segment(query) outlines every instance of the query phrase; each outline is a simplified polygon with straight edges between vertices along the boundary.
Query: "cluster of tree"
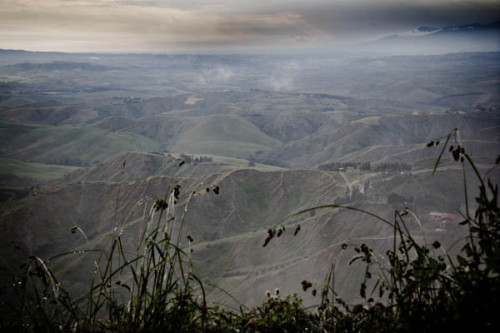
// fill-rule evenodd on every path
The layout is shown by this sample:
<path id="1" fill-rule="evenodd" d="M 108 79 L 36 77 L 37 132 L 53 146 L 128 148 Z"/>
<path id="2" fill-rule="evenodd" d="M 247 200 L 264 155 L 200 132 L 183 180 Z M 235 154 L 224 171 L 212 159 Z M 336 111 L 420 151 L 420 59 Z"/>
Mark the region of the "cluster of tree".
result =
<path id="1" fill-rule="evenodd" d="M 362 171 L 367 171 L 371 170 L 378 171 L 411 171 L 411 165 L 404 163 L 383 163 L 379 164 L 375 167 L 372 167 L 370 162 L 333 162 L 319 165 L 317 169 L 328 171 L 340 171 L 344 170 L 348 168 L 358 169 Z"/>
<path id="2" fill-rule="evenodd" d="M 206 162 L 213 162 L 213 158 L 211 157 L 205 157 L 203 156 L 197 157 L 184 154 L 180 154 L 180 158 L 181 157 L 185 163 L 190 164 L 192 163 L 195 164 Z"/>
<path id="3" fill-rule="evenodd" d="M 320 165 L 317 169 L 328 171 L 338 171 L 342 169 L 352 168 L 357 169 L 364 171 L 366 171 L 371 170 L 371 166 L 370 162 L 331 162 L 333 163 L 328 163 Z"/>

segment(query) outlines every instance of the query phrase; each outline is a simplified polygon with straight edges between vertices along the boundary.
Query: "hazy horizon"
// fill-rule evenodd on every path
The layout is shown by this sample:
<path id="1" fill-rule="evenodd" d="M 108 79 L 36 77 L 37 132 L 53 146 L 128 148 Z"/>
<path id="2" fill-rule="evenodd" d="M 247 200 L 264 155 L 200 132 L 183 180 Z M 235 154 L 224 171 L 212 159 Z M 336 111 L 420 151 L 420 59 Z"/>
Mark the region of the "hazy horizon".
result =
<path id="1" fill-rule="evenodd" d="M 342 49 L 365 44 L 389 35 L 409 36 L 414 28 L 425 26 L 439 28 L 449 26 L 472 24 L 486 24 L 494 22 L 500 17 L 500 0 L 409 1 L 405 0 L 375 2 L 364 0 L 352 1 L 338 0 L 334 1 L 316 0 L 305 3 L 298 1 L 235 1 L 221 0 L 208 2 L 199 0 L 188 1 L 92 0 L 47 0 L 42 2 L 30 0 L 4 0 L 0 14 L 0 48 L 34 51 L 101 53 L 201 53 L 310 51 Z"/>

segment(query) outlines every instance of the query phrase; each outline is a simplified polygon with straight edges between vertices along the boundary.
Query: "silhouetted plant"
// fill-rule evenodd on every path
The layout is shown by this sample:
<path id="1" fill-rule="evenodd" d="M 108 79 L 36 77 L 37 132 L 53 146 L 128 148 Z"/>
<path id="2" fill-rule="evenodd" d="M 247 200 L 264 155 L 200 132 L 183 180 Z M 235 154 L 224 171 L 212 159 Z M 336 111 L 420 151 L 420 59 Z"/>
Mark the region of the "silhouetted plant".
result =
<path id="1" fill-rule="evenodd" d="M 407 229 L 404 219 L 408 211 L 396 212 L 393 224 L 394 236 L 393 248 L 387 252 L 389 267 L 383 267 L 376 285 L 381 302 L 375 303 L 372 297 L 364 303 L 349 307 L 343 302 L 331 303 L 327 297 L 323 297 L 320 309 L 324 329 L 334 331 L 367 332 L 430 332 L 471 329 L 483 332 L 496 331 L 500 328 L 500 320 L 496 312 L 500 309 L 500 222 L 498 202 L 498 186 L 483 178 L 471 158 L 459 142 L 456 131 L 448 135 L 435 165 L 435 171 L 452 136 L 455 138 L 455 144 L 450 146 L 450 152 L 454 160 L 471 167 L 480 184 L 479 194 L 476 198 L 477 208 L 472 215 L 469 211 L 466 192 L 466 210 L 462 224 L 468 228 L 469 234 L 460 254 L 455 257 L 435 255 L 434 251 L 442 245 L 436 241 L 431 245 L 419 245 Z M 360 296 L 366 300 L 366 280 L 370 278 L 369 269 L 372 264 L 372 251 L 363 243 L 354 249 L 360 254 L 352 260 L 362 259 L 366 264 L 365 278 L 361 285 Z M 440 143 L 431 141 L 428 148 Z M 341 206 L 329 205 L 329 207 L 342 208 Z M 333 269 L 329 276 L 328 281 L 332 278 Z M 356 208 L 342 207 L 360 211 Z M 336 296 L 332 291 L 332 300 Z"/>
<path id="2" fill-rule="evenodd" d="M 410 232 L 405 223 L 405 216 L 410 213 L 407 209 L 395 212 L 394 221 L 387 220 L 370 212 L 358 208 L 333 204 L 319 206 L 303 210 L 291 216 L 295 216 L 321 208 L 339 208 L 361 212 L 377 219 L 391 226 L 393 230 L 393 247 L 386 253 L 389 265 L 385 266 L 376 261 L 372 250 L 365 244 L 354 248 L 356 255 L 351 261 L 363 260 L 366 267 L 363 281 L 358 292 L 364 303 L 349 305 L 337 297 L 334 287 L 334 265 L 325 281 L 321 302 L 318 309 L 322 330 L 337 332 L 427 332 L 461 330 L 468 327 L 482 332 L 497 331 L 500 327 L 500 319 L 496 313 L 500 307 L 500 214 L 498 204 L 498 186 L 483 178 L 469 155 L 459 141 L 457 130 L 447 136 L 434 168 L 435 173 L 452 136 L 456 142 L 448 148 L 454 160 L 463 164 L 466 208 L 464 219 L 460 224 L 467 227 L 469 233 L 461 252 L 456 258 L 446 255 L 438 255 L 434 252 L 442 246 L 436 241 L 430 245 L 418 243 Z M 470 166 L 479 182 L 479 194 L 476 198 L 477 208 L 473 214 L 469 211 L 465 174 L 465 164 Z M 380 274 L 371 291 L 378 292 L 378 303 L 367 294 L 368 282 L 372 277 L 371 268 L 374 264 L 379 266 Z M 431 141 L 427 147 L 439 146 L 440 141 Z M 304 288 L 309 287 L 308 281 L 301 281 Z M 342 249 L 348 248 L 346 244 L 342 244 Z M 500 156 L 495 163 L 500 162 Z"/>
<path id="3" fill-rule="evenodd" d="M 46 261 L 34 256 L 14 282 L 15 290 L 20 301 L 16 308 L 18 317 L 11 317 L 7 323 L 3 323 L 6 328 L 23 328 L 36 331 L 93 331 L 150 332 L 164 330 L 181 331 L 202 330 L 206 322 L 207 310 L 203 285 L 197 276 L 193 274 L 190 254 L 185 252 L 179 247 L 184 216 L 177 221 L 174 215 L 175 202 L 179 199 L 180 186 L 176 186 L 164 199 L 158 199 L 152 207 L 136 254 L 131 257 L 125 251 L 122 242 L 123 226 L 116 226 L 113 232 L 110 247 L 104 250 L 98 250 L 104 257 L 95 265 L 96 275 L 90 283 L 90 289 L 83 299 L 75 300 L 70 297 L 48 266 L 52 258 Z M 174 222 L 180 224 L 177 237 L 173 234 Z M 73 227 L 71 231 L 75 232 L 79 227 Z"/>

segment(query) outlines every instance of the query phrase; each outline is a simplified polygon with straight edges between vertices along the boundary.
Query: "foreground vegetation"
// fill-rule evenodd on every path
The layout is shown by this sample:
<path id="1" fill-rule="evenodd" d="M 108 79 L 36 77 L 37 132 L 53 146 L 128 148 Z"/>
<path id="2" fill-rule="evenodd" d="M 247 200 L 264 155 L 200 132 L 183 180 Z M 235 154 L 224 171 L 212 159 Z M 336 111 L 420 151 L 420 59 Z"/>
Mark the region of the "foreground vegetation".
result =
<path id="1" fill-rule="evenodd" d="M 365 244 L 354 247 L 355 256 L 351 262 L 362 261 L 366 265 L 365 278 L 358 291 L 363 302 L 356 304 L 348 304 L 336 296 L 334 268 L 330 271 L 321 290 L 316 291 L 307 280 L 302 281 L 302 288 L 318 295 L 319 305 L 313 308 L 305 308 L 297 295 L 281 296 L 279 290 L 269 292 L 267 302 L 252 308 L 225 309 L 206 303 L 204 285 L 192 270 L 189 235 L 182 235 L 183 212 L 175 214 L 175 202 L 179 199 L 180 187 L 170 189 L 165 197 L 156 201 L 143 228 L 141 241 L 135 254 L 126 253 L 122 243 L 122 225 L 116 224 L 109 249 L 100 251 L 102 256 L 95 266 L 95 278 L 91 281 L 88 293 L 78 300 L 71 296 L 50 269 L 50 260 L 32 257 L 10 287 L 3 290 L 14 302 L 2 305 L 1 328 L 29 331 L 72 331 L 79 332 L 102 331 L 133 332 L 179 331 L 222 332 L 248 331 L 271 332 L 325 331 L 338 332 L 423 332 L 470 328 L 480 331 L 492 331 L 500 328 L 500 319 L 494 314 L 500 307 L 500 223 L 498 201 L 498 187 L 482 177 L 471 159 L 456 139 L 452 146 L 449 135 L 443 145 L 436 167 L 447 148 L 456 161 L 472 167 L 480 183 L 476 210 L 464 212 L 462 224 L 469 232 L 460 255 L 453 257 L 440 250 L 440 243 L 418 244 L 412 236 L 404 222 L 409 210 L 396 211 L 392 221 L 377 217 L 383 223 L 390 224 L 394 232 L 393 247 L 385 254 L 388 260 L 386 264 Z M 268 244 L 282 233 L 284 229 L 270 229 L 264 244 Z M 321 208 L 339 208 L 360 210 L 332 204 L 305 210 L 298 214 Z M 181 240 L 188 239 L 188 247 L 181 247 Z M 219 187 L 206 189 L 217 195 Z M 342 245 L 346 252 L 352 249 L 347 245 Z M 73 232 L 83 232 L 76 226 Z"/>

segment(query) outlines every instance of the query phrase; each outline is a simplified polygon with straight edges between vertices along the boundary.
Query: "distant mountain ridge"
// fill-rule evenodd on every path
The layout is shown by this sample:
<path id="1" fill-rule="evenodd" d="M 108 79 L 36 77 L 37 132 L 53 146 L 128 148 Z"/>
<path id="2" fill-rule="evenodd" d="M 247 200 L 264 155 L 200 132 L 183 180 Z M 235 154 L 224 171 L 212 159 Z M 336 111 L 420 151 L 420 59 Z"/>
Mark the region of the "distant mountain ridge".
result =
<path id="1" fill-rule="evenodd" d="M 401 33 L 397 33 L 381 38 L 381 40 L 396 38 L 409 37 L 420 37 L 433 35 L 438 34 L 455 34 L 465 32 L 472 33 L 491 32 L 495 32 L 500 34 L 500 21 L 487 24 L 482 24 L 474 23 L 470 24 L 439 27 L 420 26 L 410 31 Z"/>
<path id="2" fill-rule="evenodd" d="M 462 25 L 439 27 L 430 27 L 426 26 L 418 27 L 408 32 L 396 33 L 381 38 L 375 42 L 364 46 L 364 48 L 379 48 L 387 52 L 394 54 L 436 54 L 462 52 L 495 52 L 500 50 L 500 21 L 486 24 L 475 23 Z"/>

